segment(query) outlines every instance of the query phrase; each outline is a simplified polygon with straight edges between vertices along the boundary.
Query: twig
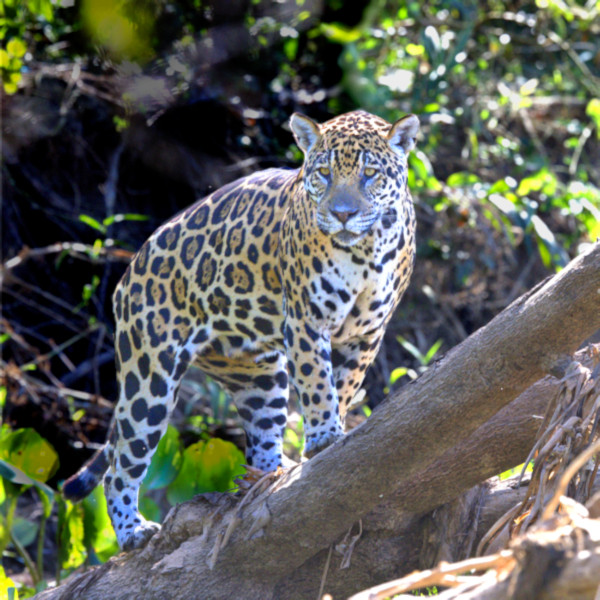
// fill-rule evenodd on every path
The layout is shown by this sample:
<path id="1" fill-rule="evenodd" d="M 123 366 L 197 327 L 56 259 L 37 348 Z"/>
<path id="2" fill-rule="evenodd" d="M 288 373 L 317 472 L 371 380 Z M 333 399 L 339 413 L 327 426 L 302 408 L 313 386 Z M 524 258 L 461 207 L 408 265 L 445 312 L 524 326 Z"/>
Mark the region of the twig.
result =
<path id="1" fill-rule="evenodd" d="M 5 272 L 13 269 L 19 266 L 27 260 L 34 257 L 65 252 L 67 252 L 74 257 L 94 263 L 101 263 L 100 257 L 107 258 L 121 262 L 130 262 L 133 255 L 133 253 L 129 251 L 117 248 L 104 248 L 96 249 L 89 245 L 78 242 L 60 242 L 41 248 L 30 248 L 26 247 L 16 256 L 5 262 L 0 270 L 0 281 Z"/>
<path id="2" fill-rule="evenodd" d="M 551 40 L 562 48 L 581 71 L 583 76 L 580 80 L 582 85 L 584 85 L 593 95 L 598 96 L 600 95 L 600 79 L 595 76 L 581 59 L 568 42 L 564 40 L 557 34 L 551 30 L 547 30 L 545 33 Z"/>
<path id="3" fill-rule="evenodd" d="M 560 498 L 565 494 L 568 485 L 571 480 L 579 470 L 589 460 L 597 453 L 600 452 L 600 439 L 598 439 L 584 451 L 576 457 L 563 474 L 556 488 L 554 495 L 545 507 L 541 517 L 542 521 L 549 519 L 554 513 L 560 502 Z"/>
<path id="4" fill-rule="evenodd" d="M 329 568 L 331 558 L 333 549 L 333 544 L 330 544 L 329 550 L 327 558 L 324 566 L 323 573 L 321 579 L 319 590 L 317 597 L 317 600 L 321 600 L 323 595 L 324 589 Z"/>
<path id="5" fill-rule="evenodd" d="M 494 568 L 498 570 L 507 568 L 515 562 L 512 550 L 504 550 L 499 553 L 489 556 L 469 559 L 452 564 L 442 562 L 436 568 L 414 573 L 407 576 L 369 589 L 352 596 L 348 600 L 384 600 L 392 596 L 412 590 L 435 585 L 448 587 L 465 583 L 454 576 L 473 571 L 480 571 Z"/>
<path id="6" fill-rule="evenodd" d="M 577 146 L 573 154 L 573 157 L 569 166 L 569 174 L 573 177 L 576 173 L 577 169 L 580 158 L 585 145 L 590 137 L 592 133 L 592 129 L 590 126 L 586 126 L 582 132 L 579 138 Z"/>

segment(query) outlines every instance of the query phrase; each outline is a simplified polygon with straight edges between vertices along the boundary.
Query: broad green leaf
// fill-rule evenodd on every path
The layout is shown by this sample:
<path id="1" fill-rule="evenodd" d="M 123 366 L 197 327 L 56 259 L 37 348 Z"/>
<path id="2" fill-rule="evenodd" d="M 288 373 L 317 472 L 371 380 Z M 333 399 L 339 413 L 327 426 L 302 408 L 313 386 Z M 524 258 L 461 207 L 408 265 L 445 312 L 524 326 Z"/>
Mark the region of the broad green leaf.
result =
<path id="1" fill-rule="evenodd" d="M 86 555 L 84 540 L 85 535 L 84 522 L 84 509 L 82 504 L 73 504 L 70 502 L 59 498 L 58 505 L 58 527 L 59 531 L 58 535 L 59 541 L 58 546 L 60 567 L 64 569 L 74 569 L 80 566 L 84 562 Z"/>
<path id="2" fill-rule="evenodd" d="M 26 54 L 27 48 L 26 43 L 21 39 L 17 38 L 13 38 L 6 44 L 6 50 L 8 54 L 15 57 L 20 58 Z"/>
<path id="3" fill-rule="evenodd" d="M 53 8 L 51 0 L 28 0 L 27 4 L 32 13 L 38 16 L 42 17 L 48 21 L 53 21 Z"/>
<path id="4" fill-rule="evenodd" d="M 24 547 L 28 546 L 35 541 L 39 527 L 37 523 L 31 520 L 19 516 L 15 516 L 12 523 L 11 533 L 21 544 Z"/>
<path id="5" fill-rule="evenodd" d="M 52 446 L 33 429 L 27 428 L 5 433 L 0 437 L 0 459 L 13 466 L 30 478 L 40 482 L 45 482 L 55 473 L 59 466 L 58 455 Z M 30 483 L 23 481 L 18 481 L 9 477 L 10 480 L 19 483 Z"/>
<path id="6" fill-rule="evenodd" d="M 0 68 L 2 69 L 6 69 L 9 67 L 10 61 L 10 57 L 7 51 L 1 48 L 0 49 Z"/>
<path id="7" fill-rule="evenodd" d="M 181 468 L 177 476 L 167 489 L 167 499 L 173 504 L 188 500 L 197 494 L 215 491 L 226 491 L 234 487 L 233 479 L 245 472 L 242 466 L 245 462 L 244 455 L 230 442 L 214 438 L 208 441 L 201 441 L 194 444 L 185 449 Z"/>
<path id="8" fill-rule="evenodd" d="M 19 596 L 14 582 L 11 578 L 7 577 L 3 567 L 0 564 L 0 598 L 5 598 L 8 600 L 18 600 Z"/>
<path id="9" fill-rule="evenodd" d="M 107 505 L 102 485 L 98 485 L 91 494 L 82 501 L 84 533 L 83 541 L 86 548 L 92 549 L 100 561 L 104 562 L 118 551 L 118 546 L 116 538 L 107 510 Z"/>
<path id="10" fill-rule="evenodd" d="M 43 483 L 29 477 L 19 469 L 4 460 L 0 459 L 0 477 L 9 482 L 28 486 L 32 485 L 37 488 L 43 503 L 45 517 L 51 512 L 54 500 L 55 491 Z M 2 481 L 0 481 L 0 505 L 7 496 L 18 495 L 21 492 L 6 490 Z"/>
<path id="11" fill-rule="evenodd" d="M 181 466 L 182 460 L 182 452 L 180 438 L 178 431 L 170 424 L 161 439 L 153 456 L 143 483 L 143 489 L 148 490 L 158 489 L 169 485 L 175 478 Z"/>

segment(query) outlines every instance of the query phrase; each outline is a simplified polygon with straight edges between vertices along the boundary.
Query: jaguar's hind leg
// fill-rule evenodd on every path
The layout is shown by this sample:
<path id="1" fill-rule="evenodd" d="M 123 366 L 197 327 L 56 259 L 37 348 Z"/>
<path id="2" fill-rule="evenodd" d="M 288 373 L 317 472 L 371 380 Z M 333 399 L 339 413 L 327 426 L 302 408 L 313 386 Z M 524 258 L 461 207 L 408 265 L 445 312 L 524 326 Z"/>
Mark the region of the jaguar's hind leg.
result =
<path id="1" fill-rule="evenodd" d="M 159 529 L 160 525 L 148 521 L 139 513 L 138 506 L 139 489 L 158 443 L 165 431 L 175 402 L 176 390 L 189 364 L 191 352 L 184 347 L 166 343 L 154 345 L 142 335 L 125 330 L 117 331 L 117 361 L 120 395 L 115 414 L 115 426 L 110 446 L 109 467 L 104 482 L 109 514 L 121 548 L 125 550 L 140 547 Z M 137 348 L 133 352 L 132 338 Z"/>
<path id="2" fill-rule="evenodd" d="M 247 464 L 265 471 L 272 471 L 282 465 L 283 449 L 283 437 L 287 420 L 288 396 L 288 380 L 285 355 L 281 353 L 274 353 L 260 360 L 252 369 L 251 375 L 245 373 L 229 374 L 226 386 L 230 389 L 243 424 L 246 435 L 246 456 Z"/>

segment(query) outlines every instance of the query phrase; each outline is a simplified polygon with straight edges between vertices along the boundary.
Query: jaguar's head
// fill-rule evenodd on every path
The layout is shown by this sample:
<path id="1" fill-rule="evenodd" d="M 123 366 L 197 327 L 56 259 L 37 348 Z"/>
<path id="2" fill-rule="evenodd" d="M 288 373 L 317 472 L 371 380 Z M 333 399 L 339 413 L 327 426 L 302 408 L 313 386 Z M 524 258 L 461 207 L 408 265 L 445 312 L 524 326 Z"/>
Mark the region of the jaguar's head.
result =
<path id="1" fill-rule="evenodd" d="M 393 207 L 402 218 L 402 206 L 406 198 L 407 156 L 414 146 L 419 124 L 416 115 L 407 115 L 392 125 L 377 116 L 361 111 L 355 111 L 335 118 L 320 125 L 304 115 L 296 113 L 291 116 L 290 125 L 298 145 L 305 154 L 302 176 L 307 195 L 315 203 L 317 225 L 322 232 L 333 237 L 341 245 L 352 246 L 365 237 L 381 217 Z"/>

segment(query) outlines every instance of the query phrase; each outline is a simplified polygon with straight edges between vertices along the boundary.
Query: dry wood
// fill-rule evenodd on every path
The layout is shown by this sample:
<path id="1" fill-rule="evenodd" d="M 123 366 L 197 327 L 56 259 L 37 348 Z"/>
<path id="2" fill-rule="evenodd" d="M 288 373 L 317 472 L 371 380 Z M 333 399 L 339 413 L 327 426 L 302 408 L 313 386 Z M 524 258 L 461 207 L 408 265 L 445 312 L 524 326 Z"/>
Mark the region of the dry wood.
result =
<path id="1" fill-rule="evenodd" d="M 143 550 L 120 556 L 103 566 L 74 578 L 59 588 L 39 594 L 39 599 L 70 598 L 289 598 L 316 598 L 323 570 L 319 553 L 339 541 L 355 522 L 362 518 L 365 531 L 353 550 L 356 556 L 367 535 L 367 516 L 375 514 L 395 532 L 397 545 L 404 546 L 405 553 L 416 552 L 407 545 L 422 528 L 416 517 L 467 491 L 475 483 L 491 475 L 498 466 L 495 457 L 485 455 L 489 440 L 481 436 L 481 430 L 504 436 L 497 444 L 503 451 L 502 460 L 514 465 L 525 456 L 510 451 L 511 437 L 521 435 L 507 413 L 502 424 L 492 417 L 526 389 L 549 372 L 563 374 L 575 349 L 600 328 L 600 247 L 598 243 L 561 272 L 522 297 L 435 364 L 420 379 L 393 396 L 342 441 L 285 475 L 269 490 L 252 499 L 239 516 L 240 522 L 215 558 L 212 551 L 239 507 L 235 498 L 216 495 L 197 498 L 173 511 L 162 531 Z M 343 571 L 346 584 L 330 586 L 329 576 L 324 589 L 339 598 L 366 587 L 355 572 L 353 556 L 351 567 Z M 386 579 L 372 562 L 371 584 Z M 443 463 L 452 468 L 448 476 L 438 468 Z M 467 459 L 476 465 L 476 475 L 470 472 Z M 425 486 L 438 491 L 432 494 Z"/>

